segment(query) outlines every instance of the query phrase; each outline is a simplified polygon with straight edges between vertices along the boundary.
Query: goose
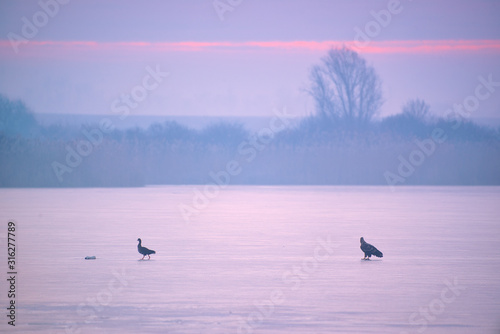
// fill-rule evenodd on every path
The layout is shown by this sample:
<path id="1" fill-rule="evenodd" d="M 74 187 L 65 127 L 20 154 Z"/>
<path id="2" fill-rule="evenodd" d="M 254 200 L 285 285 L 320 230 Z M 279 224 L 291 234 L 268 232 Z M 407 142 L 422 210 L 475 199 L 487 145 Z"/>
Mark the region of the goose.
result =
<path id="1" fill-rule="evenodd" d="M 148 257 L 148 261 L 150 258 L 150 254 L 156 254 L 156 252 L 147 248 L 142 246 L 141 243 L 141 239 L 139 238 L 136 240 L 139 242 L 137 248 L 138 246 L 138 252 L 143 255 L 142 259 L 141 259 L 142 261 L 147 254 Z"/>

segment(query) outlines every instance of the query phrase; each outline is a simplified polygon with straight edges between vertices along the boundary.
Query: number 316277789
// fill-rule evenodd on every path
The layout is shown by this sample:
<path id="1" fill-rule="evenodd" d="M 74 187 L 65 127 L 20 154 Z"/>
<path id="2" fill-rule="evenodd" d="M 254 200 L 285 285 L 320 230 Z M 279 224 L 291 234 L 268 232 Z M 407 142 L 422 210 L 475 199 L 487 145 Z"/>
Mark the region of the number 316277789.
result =
<path id="1" fill-rule="evenodd" d="M 9 270 L 14 271 L 15 269 L 15 223 L 13 222 L 9 222 L 8 225 L 8 266 Z"/>

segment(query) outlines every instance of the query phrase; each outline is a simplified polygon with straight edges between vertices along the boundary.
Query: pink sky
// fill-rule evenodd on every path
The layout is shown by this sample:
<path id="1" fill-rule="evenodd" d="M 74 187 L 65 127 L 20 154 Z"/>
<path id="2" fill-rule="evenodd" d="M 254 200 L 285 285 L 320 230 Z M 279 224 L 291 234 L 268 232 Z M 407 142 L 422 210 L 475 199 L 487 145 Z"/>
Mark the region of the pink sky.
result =
<path id="1" fill-rule="evenodd" d="M 0 40 L 0 53 L 4 59 L 22 57 L 45 58 L 77 58 L 81 52 L 105 55 L 111 53 L 128 52 L 134 54 L 146 53 L 151 54 L 158 54 L 172 52 L 202 52 L 213 51 L 254 52 L 264 49 L 284 51 L 293 50 L 305 52 L 325 52 L 331 48 L 346 46 L 354 49 L 362 54 L 376 53 L 381 54 L 389 54 L 408 53 L 412 54 L 427 53 L 442 54 L 448 52 L 480 52 L 485 51 L 500 54 L 500 40 L 415 40 L 393 41 L 372 41 L 363 46 L 355 41 L 258 41 L 230 42 L 226 41 L 212 42 L 187 41 L 179 42 L 129 42 L 65 41 L 32 41 L 26 44 L 19 45 L 23 50 L 21 55 L 13 53 L 13 43 L 8 40 Z"/>
<path id="2" fill-rule="evenodd" d="M 385 24 L 376 23 L 376 17 L 389 12 L 389 1 L 348 1 L 300 0 L 280 1 L 244 0 L 220 19 L 211 1 L 100 1 L 88 0 L 60 5 L 57 10 L 27 43 L 19 44 L 17 53 L 13 51 L 9 36 L 22 34 L 23 22 L 32 20 L 42 10 L 38 2 L 3 2 L 0 7 L 0 94 L 22 99 L 37 113 L 109 114 L 112 102 L 122 94 L 126 94 L 143 80 L 146 67 L 158 67 L 170 73 L 169 77 L 134 110 L 135 114 L 182 115 L 272 116 L 272 109 L 286 107 L 299 116 L 314 113 L 314 104 L 304 92 L 308 85 L 309 70 L 333 46 L 348 45 L 361 53 L 375 69 L 382 79 L 385 99 L 380 115 L 396 114 L 407 99 L 419 97 L 428 101 L 436 114 L 442 114 L 455 103 L 461 103 L 477 86 L 479 76 L 491 75 L 500 82 L 500 2 L 484 0 L 400 1 L 398 11 L 385 18 Z M 483 103 L 474 117 L 500 117 L 500 90 Z M 379 28 L 369 42 L 362 45 L 356 41 L 357 32 L 375 24 Z"/>

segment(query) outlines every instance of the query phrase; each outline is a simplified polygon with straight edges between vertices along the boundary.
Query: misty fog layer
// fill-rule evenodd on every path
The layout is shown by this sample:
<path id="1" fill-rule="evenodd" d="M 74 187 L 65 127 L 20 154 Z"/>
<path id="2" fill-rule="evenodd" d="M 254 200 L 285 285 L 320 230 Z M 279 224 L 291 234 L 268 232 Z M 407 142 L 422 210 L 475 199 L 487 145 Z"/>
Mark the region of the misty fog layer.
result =
<path id="1" fill-rule="evenodd" d="M 478 126 L 462 117 L 438 118 L 420 118 L 407 112 L 377 121 L 355 123 L 323 117 L 319 115 L 304 119 L 292 128 L 286 112 L 277 112 L 266 127 L 254 132 L 247 131 L 242 123 L 216 123 L 199 130 L 190 129 L 175 122 L 156 123 L 147 128 L 115 129 L 118 118 L 104 117 L 99 123 L 83 125 L 79 128 L 61 125 L 39 125 L 31 113 L 21 101 L 13 101 L 1 97 L 0 148 L 0 187 L 121 187 L 160 184 L 216 184 L 222 187 L 229 184 L 309 184 L 390 185 L 500 185 L 500 130 Z"/>
<path id="2" fill-rule="evenodd" d="M 490 75 L 487 80 L 481 77 L 474 96 L 467 97 L 462 104 L 455 104 L 445 118 L 432 117 L 429 105 L 422 99 L 410 99 L 403 105 L 401 113 L 378 121 L 374 120 L 384 101 L 380 78 L 373 67 L 354 50 L 344 47 L 332 49 L 311 68 L 307 92 L 315 102 L 315 114 L 298 122 L 285 110 L 274 110 L 274 117 L 257 131 L 249 132 L 243 124 L 218 122 L 197 131 L 172 121 L 153 124 L 146 129 L 137 127 L 119 131 L 115 125 L 127 115 L 103 117 L 100 121 L 77 128 L 61 125 L 41 126 L 22 101 L 12 101 L 0 95 L 0 140 L 1 172 L 0 187 L 72 187 L 139 186 L 155 184 L 212 184 L 216 188 L 234 184 L 263 184 L 388 185 L 392 188 L 398 185 L 477 185 L 500 184 L 500 129 L 484 128 L 469 121 L 470 115 L 494 90 L 495 83 Z"/>

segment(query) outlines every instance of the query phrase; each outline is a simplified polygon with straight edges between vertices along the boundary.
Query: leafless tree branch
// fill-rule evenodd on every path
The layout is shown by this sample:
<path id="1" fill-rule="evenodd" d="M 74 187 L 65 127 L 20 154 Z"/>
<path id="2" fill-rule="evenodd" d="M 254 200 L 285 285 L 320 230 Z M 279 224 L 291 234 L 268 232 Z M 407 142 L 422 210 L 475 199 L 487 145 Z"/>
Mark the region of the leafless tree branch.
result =
<path id="1" fill-rule="evenodd" d="M 340 49 L 333 49 L 328 52 L 326 56 L 321 59 L 321 64 L 317 65 L 313 67 L 310 74 L 311 86 L 309 93 L 315 101 L 318 114 L 333 119 L 342 119 L 353 123 L 368 122 L 378 111 L 382 103 L 381 83 L 379 78 L 372 67 L 367 65 L 365 60 L 354 51 L 345 47 Z"/>

